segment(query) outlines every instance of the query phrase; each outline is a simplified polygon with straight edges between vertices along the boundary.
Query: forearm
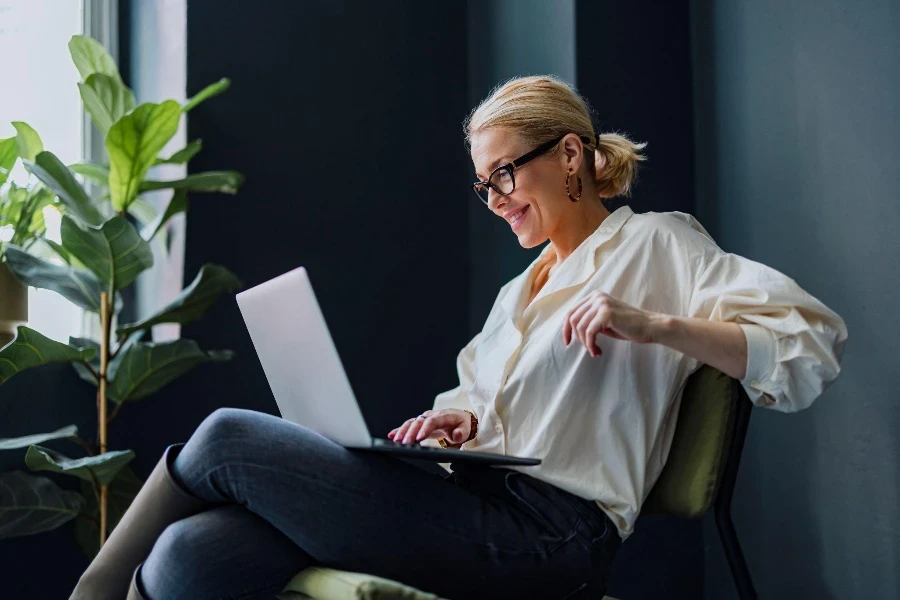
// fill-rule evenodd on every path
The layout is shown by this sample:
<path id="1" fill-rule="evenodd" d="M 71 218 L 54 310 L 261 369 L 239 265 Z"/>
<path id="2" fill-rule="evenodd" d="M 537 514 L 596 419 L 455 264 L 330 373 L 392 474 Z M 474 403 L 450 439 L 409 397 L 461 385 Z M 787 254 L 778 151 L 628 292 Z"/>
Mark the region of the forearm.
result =
<path id="1" fill-rule="evenodd" d="M 747 342 L 742 328 L 737 323 L 712 321 L 706 319 L 659 314 L 652 322 L 652 341 L 677 350 L 717 369 L 736 379 L 743 380 L 746 374 L 747 364 Z"/>

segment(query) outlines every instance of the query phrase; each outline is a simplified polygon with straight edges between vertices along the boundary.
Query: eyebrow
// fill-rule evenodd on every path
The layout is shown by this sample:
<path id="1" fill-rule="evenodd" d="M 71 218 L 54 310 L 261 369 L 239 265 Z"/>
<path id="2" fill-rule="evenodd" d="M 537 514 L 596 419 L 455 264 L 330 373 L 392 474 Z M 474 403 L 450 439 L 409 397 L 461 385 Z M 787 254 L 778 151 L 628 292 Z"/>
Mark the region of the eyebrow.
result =
<path id="1" fill-rule="evenodd" d="M 488 171 L 490 174 L 495 169 L 502 164 L 505 164 L 512 159 L 506 160 L 509 158 L 504 155 L 495 161 L 489 166 Z M 475 174 L 478 179 L 482 178 L 477 172 Z"/>

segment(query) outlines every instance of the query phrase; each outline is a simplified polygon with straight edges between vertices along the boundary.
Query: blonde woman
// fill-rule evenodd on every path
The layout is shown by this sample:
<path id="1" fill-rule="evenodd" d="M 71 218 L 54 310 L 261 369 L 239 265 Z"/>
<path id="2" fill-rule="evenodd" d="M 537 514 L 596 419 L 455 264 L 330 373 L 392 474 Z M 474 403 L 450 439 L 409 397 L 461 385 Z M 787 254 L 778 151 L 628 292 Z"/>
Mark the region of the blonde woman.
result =
<path id="1" fill-rule="evenodd" d="M 267 414 L 230 408 L 215 410 L 185 443 L 170 446 L 116 529 L 82 577 L 72 597 L 82 599 L 272 598 L 296 572 L 316 563 L 391 578 L 446 598 L 602 598 L 616 551 L 633 530 L 641 505 L 667 460 L 683 384 L 703 362 L 740 380 L 754 404 L 785 412 L 807 408 L 838 375 L 847 331 L 842 319 L 780 271 L 720 249 L 694 217 L 681 212 L 635 214 L 627 204 L 610 214 L 601 199 L 629 194 L 644 149 L 621 135 L 596 132 L 587 103 L 568 84 L 551 76 L 514 78 L 495 89 L 466 119 L 465 130 L 477 181 L 472 188 L 488 212 L 507 221 L 523 249 L 550 242 L 525 270 L 501 288 L 483 329 L 458 354 L 459 386 L 438 395 L 432 407 L 387 434 L 397 443 L 419 442 L 543 458 L 539 467 L 499 468 L 452 464 L 446 479 L 385 455 L 350 451 L 302 427 Z"/>

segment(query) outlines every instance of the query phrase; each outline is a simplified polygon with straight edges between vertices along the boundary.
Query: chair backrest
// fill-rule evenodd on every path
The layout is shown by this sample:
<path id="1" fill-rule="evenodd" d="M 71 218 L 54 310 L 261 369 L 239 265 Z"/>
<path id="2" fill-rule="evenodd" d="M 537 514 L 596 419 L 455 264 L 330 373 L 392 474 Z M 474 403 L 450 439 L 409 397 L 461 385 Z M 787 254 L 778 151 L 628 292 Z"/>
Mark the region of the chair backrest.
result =
<path id="1" fill-rule="evenodd" d="M 683 393 L 672 444 L 665 467 L 642 507 L 641 514 L 666 514 L 689 518 L 699 518 L 712 508 L 724 480 L 731 479 L 725 484 L 733 487 L 734 481 L 724 473 L 731 457 L 735 472 L 747 424 L 747 418 L 741 418 L 743 412 L 748 418 L 751 405 L 739 381 L 708 365 L 703 365 L 688 378 Z M 730 488 L 727 492 L 730 499 Z"/>

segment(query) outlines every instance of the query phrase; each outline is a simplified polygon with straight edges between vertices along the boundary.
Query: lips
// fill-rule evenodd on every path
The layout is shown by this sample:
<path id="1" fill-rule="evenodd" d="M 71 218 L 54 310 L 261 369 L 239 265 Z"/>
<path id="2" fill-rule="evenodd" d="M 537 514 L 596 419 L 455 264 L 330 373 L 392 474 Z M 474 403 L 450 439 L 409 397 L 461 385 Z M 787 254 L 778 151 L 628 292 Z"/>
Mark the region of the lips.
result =
<path id="1" fill-rule="evenodd" d="M 523 209 L 517 212 L 518 216 L 517 220 L 513 221 L 510 221 L 510 226 L 514 232 L 518 230 L 523 227 L 523 222 L 527 219 L 530 212 L 530 206 L 526 205 Z M 511 215 L 510 219 L 516 216 L 515 215 Z"/>
<path id="2" fill-rule="evenodd" d="M 521 219 L 527 211 L 530 205 L 526 205 L 515 213 L 511 214 L 507 219 L 510 224 L 516 223 L 512 220 L 519 214 L 518 218 Z"/>

